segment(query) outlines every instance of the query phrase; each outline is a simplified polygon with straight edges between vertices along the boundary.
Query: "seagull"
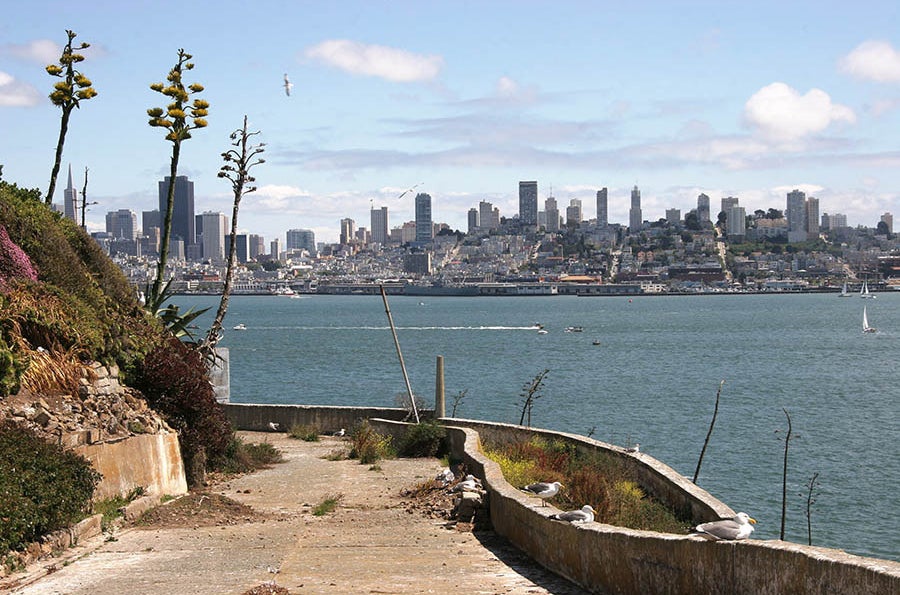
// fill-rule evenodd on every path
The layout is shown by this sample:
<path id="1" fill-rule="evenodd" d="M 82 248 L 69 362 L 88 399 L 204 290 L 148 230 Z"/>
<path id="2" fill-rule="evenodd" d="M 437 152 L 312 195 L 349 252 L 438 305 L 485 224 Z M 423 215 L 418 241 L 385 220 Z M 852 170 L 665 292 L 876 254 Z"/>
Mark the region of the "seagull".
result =
<path id="1" fill-rule="evenodd" d="M 447 468 L 437 474 L 434 480 L 440 482 L 444 486 L 445 486 L 452 482 L 455 476 L 452 470 Z"/>
<path id="2" fill-rule="evenodd" d="M 546 482 L 537 482 L 525 486 L 522 490 L 532 495 L 536 496 L 544 501 L 542 505 L 546 506 L 546 499 L 552 498 L 554 496 L 558 493 L 560 487 L 563 487 L 560 482 L 544 483 Z"/>
<path id="3" fill-rule="evenodd" d="M 291 93 L 291 89 L 294 85 L 290 81 L 286 72 L 284 75 L 284 86 L 285 92 L 288 97 Z"/>
<path id="4" fill-rule="evenodd" d="M 704 523 L 696 526 L 692 535 L 699 535 L 710 540 L 739 540 L 748 538 L 754 530 L 752 524 L 756 524 L 757 521 L 744 512 L 740 512 L 731 519 L 725 519 L 717 521 Z"/>
<path id="5" fill-rule="evenodd" d="M 463 480 L 451 489 L 451 492 L 474 491 L 478 491 L 482 489 L 480 480 L 471 475 L 467 475 Z"/>
<path id="6" fill-rule="evenodd" d="M 404 196 L 408 193 L 415 189 L 417 187 L 423 183 L 418 183 L 400 194 L 398 197 L 398 199 L 402 198 Z"/>
<path id="7" fill-rule="evenodd" d="M 629 448 L 625 448 L 625 452 L 627 453 L 636 454 L 640 453 L 640 444 L 636 442 L 634 446 Z"/>
<path id="8" fill-rule="evenodd" d="M 342 437 L 346 435 L 346 432 L 344 428 L 335 431 L 330 434 L 336 437 Z"/>
<path id="9" fill-rule="evenodd" d="M 596 511 L 589 505 L 585 505 L 579 510 L 569 511 L 557 514 L 551 515 L 550 518 L 575 523 L 584 523 L 593 522 Z"/>
<path id="10" fill-rule="evenodd" d="M 279 431 L 279 429 L 280 425 L 278 423 L 274 422 L 269 422 L 268 425 L 269 429 L 275 432 Z"/>

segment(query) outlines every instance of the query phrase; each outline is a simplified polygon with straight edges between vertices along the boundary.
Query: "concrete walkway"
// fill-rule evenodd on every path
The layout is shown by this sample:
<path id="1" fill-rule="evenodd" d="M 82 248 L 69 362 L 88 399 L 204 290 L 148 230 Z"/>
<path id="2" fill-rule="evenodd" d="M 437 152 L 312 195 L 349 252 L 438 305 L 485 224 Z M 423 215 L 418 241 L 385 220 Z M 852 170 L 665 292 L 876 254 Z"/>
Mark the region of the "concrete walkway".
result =
<path id="1" fill-rule="evenodd" d="M 373 593 L 574 594 L 584 591 L 538 566 L 493 533 L 472 534 L 445 527 L 442 520 L 428 518 L 398 495 L 400 490 L 434 477 L 440 468 L 438 460 L 426 459 L 382 461 L 378 470 L 351 460 L 327 461 L 326 455 L 347 445 L 333 437 L 314 444 L 290 439 L 283 434 L 241 433 L 248 442 L 268 441 L 285 453 L 286 463 L 216 486 L 216 491 L 268 515 L 267 520 L 210 527 L 202 526 L 172 529 L 126 529 L 111 540 L 99 539 L 72 549 L 68 552 L 69 564 L 57 562 L 55 571 L 9 592 L 16 594 L 119 595 L 123 593 L 172 595 L 239 594 L 271 580 L 293 593 Z M 313 516 L 310 507 L 337 493 L 342 496 L 337 509 L 326 516 Z"/>

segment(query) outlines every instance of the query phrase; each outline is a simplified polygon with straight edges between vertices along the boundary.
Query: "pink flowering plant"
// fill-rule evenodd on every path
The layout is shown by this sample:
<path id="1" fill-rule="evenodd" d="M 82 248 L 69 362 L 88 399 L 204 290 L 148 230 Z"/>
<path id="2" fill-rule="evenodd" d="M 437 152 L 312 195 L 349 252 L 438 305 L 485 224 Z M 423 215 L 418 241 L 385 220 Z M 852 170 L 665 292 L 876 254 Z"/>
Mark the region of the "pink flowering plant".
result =
<path id="1" fill-rule="evenodd" d="M 0 224 L 0 292 L 5 289 L 9 280 L 16 278 L 22 278 L 34 281 L 38 280 L 37 273 L 28 255 L 15 243 L 10 238 L 5 227 Z"/>

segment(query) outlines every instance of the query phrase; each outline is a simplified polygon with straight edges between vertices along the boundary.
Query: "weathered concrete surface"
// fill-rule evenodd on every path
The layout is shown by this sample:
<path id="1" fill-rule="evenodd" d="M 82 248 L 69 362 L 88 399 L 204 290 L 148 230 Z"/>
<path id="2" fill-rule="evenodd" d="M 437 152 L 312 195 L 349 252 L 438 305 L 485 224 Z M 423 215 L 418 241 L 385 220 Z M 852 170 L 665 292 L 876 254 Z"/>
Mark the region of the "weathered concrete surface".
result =
<path id="1" fill-rule="evenodd" d="M 116 540 L 72 549 L 72 555 L 82 556 L 36 582 L 11 591 L 16 594 L 118 595 L 122 593 L 192 595 L 240 593 L 271 580 L 295 593 L 446 593 L 575 594 L 583 591 L 539 567 L 498 537 L 453 531 L 415 511 L 409 512 L 398 491 L 435 476 L 440 462 L 429 459 L 383 461 L 379 471 L 349 460 L 329 461 L 322 457 L 345 444 L 334 438 L 311 444 L 286 438 L 284 434 L 241 433 L 251 442 L 267 440 L 285 453 L 287 461 L 268 470 L 245 476 L 218 487 L 217 491 L 272 516 L 266 521 L 227 526 L 190 529 L 132 529 L 118 535 Z M 309 508 L 335 493 L 344 495 L 336 511 L 320 518 L 312 515 Z"/>
<path id="2" fill-rule="evenodd" d="M 116 442 L 109 442 L 79 446 L 72 450 L 86 458 L 103 477 L 94 494 L 94 500 L 128 494 L 134 487 L 143 487 L 148 493 L 158 496 L 185 494 L 187 487 L 177 434 L 173 432 L 165 433 L 135 435 Z"/>

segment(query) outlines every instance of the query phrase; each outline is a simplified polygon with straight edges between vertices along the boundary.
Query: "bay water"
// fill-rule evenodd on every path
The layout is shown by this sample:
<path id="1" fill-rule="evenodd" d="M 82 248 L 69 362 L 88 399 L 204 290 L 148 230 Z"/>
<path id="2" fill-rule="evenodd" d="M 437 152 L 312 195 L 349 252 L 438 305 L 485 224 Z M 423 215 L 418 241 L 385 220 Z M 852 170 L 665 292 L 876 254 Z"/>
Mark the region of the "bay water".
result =
<path id="1" fill-rule="evenodd" d="M 863 555 L 900 561 L 900 291 L 868 300 L 814 294 L 598 297 L 389 297 L 389 305 L 413 392 L 433 405 L 436 356 L 443 356 L 448 416 L 455 406 L 457 417 L 516 423 L 521 417 L 523 387 L 544 370 L 548 371 L 532 412 L 532 426 L 586 435 L 626 447 L 640 442 L 640 448 L 691 479 L 713 415 L 716 393 L 723 380 L 719 410 L 697 483 L 736 510 L 745 511 L 759 521 L 754 538 L 777 539 L 780 531 L 786 409 L 794 426 L 789 445 L 786 540 L 807 543 L 807 483 L 818 472 L 810 518 L 813 544 Z M 407 391 L 382 296 L 303 296 L 296 299 L 280 296 L 231 296 L 222 345 L 230 349 L 231 401 L 243 403 L 397 406 Z M 174 301 L 183 308 L 213 306 L 198 322 L 201 329 L 209 327 L 219 297 L 179 296 Z M 863 306 L 877 334 L 862 333 Z M 569 326 L 582 326 L 583 332 L 565 332 Z M 231 330 L 240 322 L 247 330 Z"/>

